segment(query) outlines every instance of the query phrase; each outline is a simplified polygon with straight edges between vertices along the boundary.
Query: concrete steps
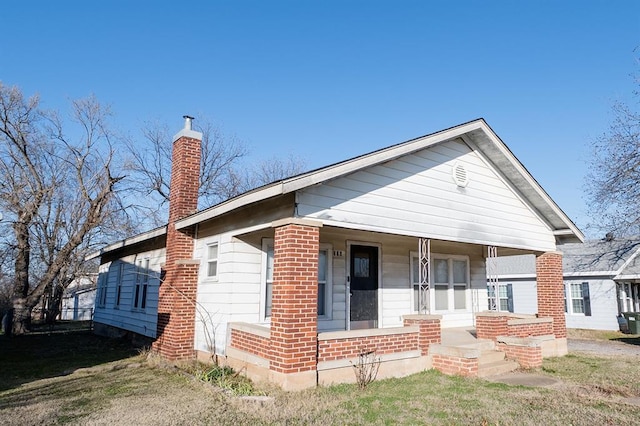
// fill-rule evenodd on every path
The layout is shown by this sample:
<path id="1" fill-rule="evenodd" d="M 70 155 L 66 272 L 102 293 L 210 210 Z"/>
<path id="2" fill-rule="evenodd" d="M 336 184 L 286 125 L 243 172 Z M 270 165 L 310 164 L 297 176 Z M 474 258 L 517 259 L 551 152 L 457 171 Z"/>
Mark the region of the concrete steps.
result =
<path id="1" fill-rule="evenodd" d="M 478 377 L 484 378 L 501 374 L 513 371 L 519 368 L 519 364 L 513 360 L 506 360 L 505 353 L 495 349 L 495 344 L 493 340 L 483 339 L 478 339 L 466 329 L 443 329 L 441 345 L 434 345 L 432 353 L 437 353 L 447 355 L 478 358 Z"/>
<path id="2" fill-rule="evenodd" d="M 490 351 L 482 351 L 478 361 L 478 377 L 484 378 L 506 373 L 516 370 L 520 366 L 515 360 L 507 360 L 505 357 L 505 353 L 497 350 L 492 350 Z"/>

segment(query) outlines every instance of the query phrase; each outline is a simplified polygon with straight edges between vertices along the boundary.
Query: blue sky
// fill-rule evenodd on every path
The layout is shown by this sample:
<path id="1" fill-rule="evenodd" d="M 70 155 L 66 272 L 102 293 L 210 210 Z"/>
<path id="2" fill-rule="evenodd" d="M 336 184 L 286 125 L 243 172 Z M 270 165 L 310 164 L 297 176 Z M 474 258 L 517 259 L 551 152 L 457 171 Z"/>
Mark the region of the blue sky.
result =
<path id="1" fill-rule="evenodd" d="M 631 74 L 639 72 L 640 1 L 378 1 L 374 0 L 272 1 L 50 1 L 10 0 L 1 4 L 3 36 L 0 40 L 0 80 L 5 84 L 20 86 L 26 94 L 39 93 L 46 107 L 66 109 L 70 99 L 93 94 L 113 108 L 116 128 L 137 137 L 144 121 L 160 120 L 179 131 L 183 114 L 206 115 L 250 145 L 254 160 L 290 153 L 305 159 L 309 169 L 318 167 L 462 123 L 482 116 L 559 205 L 584 231 L 590 212 L 582 197 L 590 143 L 608 128 L 611 104 L 617 100 L 630 101 L 635 86 Z"/>

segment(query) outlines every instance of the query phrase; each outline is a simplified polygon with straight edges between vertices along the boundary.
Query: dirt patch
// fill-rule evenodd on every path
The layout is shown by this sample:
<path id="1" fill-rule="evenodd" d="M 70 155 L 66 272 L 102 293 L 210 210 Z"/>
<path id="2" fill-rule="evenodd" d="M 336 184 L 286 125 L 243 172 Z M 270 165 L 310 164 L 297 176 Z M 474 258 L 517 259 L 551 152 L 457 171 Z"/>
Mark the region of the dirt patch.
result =
<path id="1" fill-rule="evenodd" d="M 605 340 L 595 340 L 580 338 L 569 338 L 567 341 L 569 352 L 579 352 L 596 354 L 606 356 L 624 355 L 625 356 L 640 356 L 640 346 L 619 341 Z"/>

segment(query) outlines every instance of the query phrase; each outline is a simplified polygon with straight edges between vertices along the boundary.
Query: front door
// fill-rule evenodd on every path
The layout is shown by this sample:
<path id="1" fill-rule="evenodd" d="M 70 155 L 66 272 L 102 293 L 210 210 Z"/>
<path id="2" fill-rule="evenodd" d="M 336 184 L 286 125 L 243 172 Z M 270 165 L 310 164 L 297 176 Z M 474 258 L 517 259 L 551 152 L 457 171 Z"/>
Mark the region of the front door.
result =
<path id="1" fill-rule="evenodd" d="M 350 251 L 350 329 L 378 328 L 378 248 L 372 246 L 352 245 Z"/>

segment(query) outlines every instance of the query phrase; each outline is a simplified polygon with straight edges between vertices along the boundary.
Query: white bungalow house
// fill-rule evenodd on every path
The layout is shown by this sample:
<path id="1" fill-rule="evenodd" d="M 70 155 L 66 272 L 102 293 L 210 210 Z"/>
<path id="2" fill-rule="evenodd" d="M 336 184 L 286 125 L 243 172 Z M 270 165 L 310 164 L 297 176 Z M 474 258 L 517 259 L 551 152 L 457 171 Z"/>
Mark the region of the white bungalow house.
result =
<path id="1" fill-rule="evenodd" d="M 82 321 L 91 320 L 93 316 L 93 312 L 96 296 L 96 274 L 75 279 L 64 291 L 61 302 L 60 320 L 65 320 Z"/>
<path id="2" fill-rule="evenodd" d="M 518 338 L 550 336 L 553 348 L 536 346 L 538 356 L 566 353 L 561 264 L 557 244 L 582 242 L 584 236 L 482 119 L 470 122 L 264 186 L 201 211 L 196 211 L 201 134 L 191 130 L 189 117 L 183 130 L 175 135 L 169 225 L 105 247 L 100 253 L 100 280 L 94 320 L 97 333 L 132 332 L 154 339 L 153 348 L 167 358 L 213 357 L 239 367 L 251 376 L 271 380 L 290 390 L 339 380 L 357 354 L 373 348 L 383 361 L 380 376 L 405 374 L 431 367 L 445 369 L 443 358 L 454 357 L 458 374 L 477 374 L 478 353 L 465 356 L 440 348 L 445 339 L 442 330 L 477 326 L 478 338 L 486 335 L 501 346 L 514 343 L 496 336 Z M 497 255 L 537 255 L 538 293 L 530 295 L 542 301 L 536 320 L 496 315 L 480 318 L 488 308 L 486 259 Z"/>
<path id="3" fill-rule="evenodd" d="M 587 241 L 583 244 L 564 244 L 557 247 L 563 254 L 564 288 L 566 324 L 567 328 L 606 330 L 619 330 L 619 314 L 630 312 L 635 313 L 640 312 L 640 241 L 636 239 L 617 239 L 610 236 L 604 239 Z M 499 257 L 494 260 L 496 280 L 499 284 L 499 309 L 505 311 L 534 314 L 538 311 L 535 255 L 520 255 L 509 257 Z"/>

